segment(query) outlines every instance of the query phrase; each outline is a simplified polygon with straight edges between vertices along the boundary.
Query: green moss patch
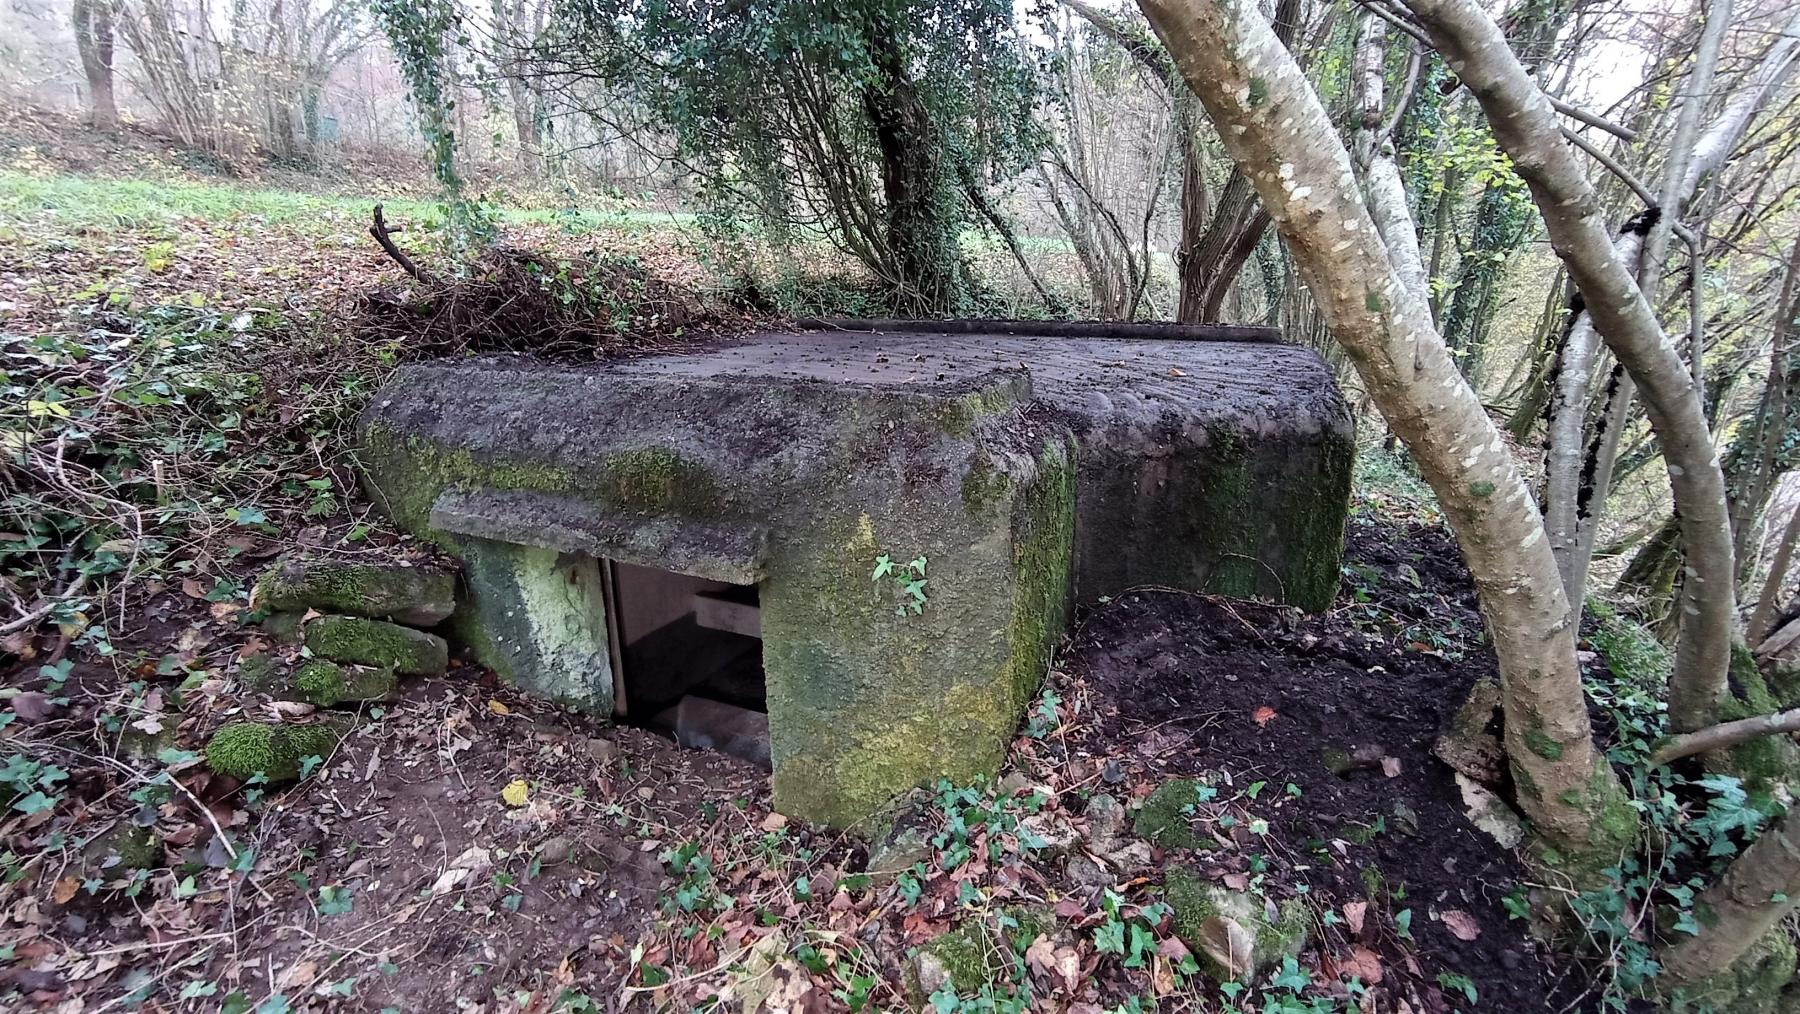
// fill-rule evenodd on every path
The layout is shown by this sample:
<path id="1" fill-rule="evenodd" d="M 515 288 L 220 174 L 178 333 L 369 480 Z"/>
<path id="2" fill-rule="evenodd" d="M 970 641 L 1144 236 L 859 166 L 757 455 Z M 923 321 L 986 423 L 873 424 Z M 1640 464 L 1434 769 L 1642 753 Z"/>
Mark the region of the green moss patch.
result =
<path id="1" fill-rule="evenodd" d="M 455 581 L 451 572 L 402 566 L 395 564 L 287 558 L 263 573 L 256 585 L 255 599 L 260 607 L 281 612 L 304 612 L 309 610 L 388 619 L 413 626 L 433 626 L 450 616 L 454 608 Z"/>
<path id="2" fill-rule="evenodd" d="M 325 724 L 301 725 L 255 722 L 239 722 L 226 725 L 215 732 L 206 749 L 207 763 L 215 773 L 245 781 L 260 773 L 272 782 L 292 781 L 300 777 L 303 760 L 310 756 L 329 757 L 341 737 L 336 730 Z"/>
<path id="3" fill-rule="evenodd" d="M 1133 827 L 1138 835 L 1164 848 L 1197 848 L 1202 843 L 1191 827 L 1191 808 L 1197 801 L 1197 791 L 1202 783 L 1194 779 L 1176 778 L 1164 782 L 1144 800 L 1134 819 Z"/>
<path id="4" fill-rule="evenodd" d="M 616 453 L 607 457 L 602 466 L 601 496 L 615 506 L 642 511 L 678 510 L 691 516 L 703 516 L 713 513 L 718 501 L 717 485 L 705 466 L 669 449 L 647 448 Z"/>
<path id="5" fill-rule="evenodd" d="M 448 645 L 443 639 L 432 634 L 387 622 L 359 617 L 327 616 L 315 620 L 306 626 L 304 643 L 314 656 L 336 662 L 384 668 L 407 675 L 429 675 L 444 672 L 448 662 Z"/>
<path id="6" fill-rule="evenodd" d="M 1248 960 L 1257 973 L 1277 965 L 1283 958 L 1297 956 L 1305 946 L 1312 919 L 1303 903 L 1292 899 L 1280 903 L 1275 921 L 1266 918 L 1264 900 L 1246 893 L 1228 890 L 1205 879 L 1197 870 L 1178 864 L 1167 869 L 1164 894 L 1173 911 L 1174 932 L 1188 945 L 1209 975 L 1223 982 L 1238 977 L 1208 952 L 1204 942 L 1209 938 L 1208 922 L 1217 919 L 1229 919 L 1248 932 L 1254 942 Z"/>

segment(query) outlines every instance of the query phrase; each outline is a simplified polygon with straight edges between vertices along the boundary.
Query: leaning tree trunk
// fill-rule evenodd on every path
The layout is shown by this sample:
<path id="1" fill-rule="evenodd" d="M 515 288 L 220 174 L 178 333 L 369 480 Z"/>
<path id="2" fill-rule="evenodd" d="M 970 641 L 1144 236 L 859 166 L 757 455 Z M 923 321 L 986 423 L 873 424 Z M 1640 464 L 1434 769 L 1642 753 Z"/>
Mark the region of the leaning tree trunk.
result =
<path id="1" fill-rule="evenodd" d="M 1532 191 L 1551 242 L 1583 297 L 1586 315 L 1643 394 L 1647 415 L 1664 453 L 1691 571 L 1682 591 L 1682 630 L 1671 677 L 1671 718 L 1679 733 L 1709 724 L 1725 691 L 1734 620 L 1735 580 L 1724 479 L 1701 404 L 1687 368 L 1661 328 L 1628 263 L 1616 251 L 1599 202 L 1576 155 L 1562 135 L 1555 109 L 1508 47 L 1498 27 L 1473 0 L 1405 0 L 1482 105 L 1498 143 Z"/>
<path id="2" fill-rule="evenodd" d="M 1707 914 L 1698 934 L 1684 939 L 1660 954 L 1665 980 L 1673 986 L 1692 984 L 1735 963 L 1761 936 L 1774 930 L 1800 903 L 1800 812 L 1790 811 L 1780 822 L 1764 831 L 1731 865 L 1721 879 L 1702 893 L 1695 903 L 1696 910 Z"/>
<path id="3" fill-rule="evenodd" d="M 1617 781 L 1594 747 L 1580 683 L 1569 603 L 1564 599 L 1536 506 L 1511 454 L 1432 326 L 1423 293 L 1404 285 L 1368 207 L 1356 191 L 1350 158 L 1317 94 L 1253 5 L 1194 0 L 1139 0 L 1142 7 L 1216 125 L 1228 153 L 1255 185 L 1334 336 L 1348 353 L 1366 387 L 1436 492 L 1464 550 L 1500 664 L 1509 759 L 1521 790 L 1519 800 L 1548 846 L 1584 862 L 1589 876 L 1630 846 L 1637 831 Z"/>
<path id="4" fill-rule="evenodd" d="M 72 19 L 78 53 L 89 90 L 89 120 L 96 129 L 111 130 L 116 127 L 118 118 L 114 88 L 114 53 L 113 0 L 73 0 Z"/>

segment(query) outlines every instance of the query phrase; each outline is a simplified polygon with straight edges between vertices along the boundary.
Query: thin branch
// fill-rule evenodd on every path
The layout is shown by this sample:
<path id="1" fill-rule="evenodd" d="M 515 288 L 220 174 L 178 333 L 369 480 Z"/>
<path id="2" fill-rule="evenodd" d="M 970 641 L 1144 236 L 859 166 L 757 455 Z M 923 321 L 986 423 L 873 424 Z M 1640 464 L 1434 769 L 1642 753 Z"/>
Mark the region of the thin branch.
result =
<path id="1" fill-rule="evenodd" d="M 1691 755 L 1725 749 L 1764 736 L 1800 732 L 1800 707 L 1783 712 L 1722 723 L 1690 733 L 1673 737 L 1655 750 L 1650 759 L 1650 767 L 1662 766 Z"/>
<path id="2" fill-rule="evenodd" d="M 409 275 L 421 283 L 431 284 L 432 278 L 420 268 L 393 242 L 384 219 L 383 206 L 377 203 L 373 211 L 373 222 L 369 231 L 371 235 L 388 255 Z"/>

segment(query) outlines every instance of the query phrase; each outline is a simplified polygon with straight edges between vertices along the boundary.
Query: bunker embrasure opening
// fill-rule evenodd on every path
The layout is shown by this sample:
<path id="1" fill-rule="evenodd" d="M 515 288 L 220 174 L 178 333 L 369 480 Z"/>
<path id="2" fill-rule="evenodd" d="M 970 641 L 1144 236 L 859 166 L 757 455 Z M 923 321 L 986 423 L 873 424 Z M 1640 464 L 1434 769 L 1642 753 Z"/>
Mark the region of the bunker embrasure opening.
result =
<path id="1" fill-rule="evenodd" d="M 740 585 L 608 560 L 608 590 L 615 626 L 612 643 L 616 644 L 614 708 L 620 717 L 671 736 L 684 746 L 718 750 L 769 768 L 770 752 L 758 589 L 755 585 Z"/>

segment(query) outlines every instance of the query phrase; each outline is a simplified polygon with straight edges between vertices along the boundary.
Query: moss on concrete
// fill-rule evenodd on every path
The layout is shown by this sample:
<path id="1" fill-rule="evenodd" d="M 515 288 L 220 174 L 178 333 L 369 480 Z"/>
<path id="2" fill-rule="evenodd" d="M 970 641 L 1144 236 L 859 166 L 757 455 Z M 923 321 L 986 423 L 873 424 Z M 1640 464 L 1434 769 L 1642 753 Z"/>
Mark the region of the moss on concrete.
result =
<path id="1" fill-rule="evenodd" d="M 337 729 L 325 724 L 299 725 L 256 722 L 238 722 L 225 725 L 214 733 L 206 749 L 207 763 L 215 773 L 245 781 L 260 773 L 272 782 L 292 781 L 299 778 L 304 758 L 311 756 L 329 757 L 341 737 Z"/>
<path id="2" fill-rule="evenodd" d="M 1166 898 L 1173 911 L 1173 931 L 1186 942 L 1207 974 L 1221 981 L 1232 979 L 1231 970 L 1205 952 L 1202 942 L 1207 921 L 1227 917 L 1252 935 L 1253 945 L 1249 959 L 1254 971 L 1261 972 L 1279 963 L 1283 958 L 1297 956 L 1305 946 L 1312 920 L 1303 902 L 1293 898 L 1279 904 L 1275 920 L 1267 918 L 1263 900 L 1242 892 L 1231 891 L 1208 881 L 1197 869 L 1177 864 L 1166 870 L 1164 889 Z"/>
<path id="3" fill-rule="evenodd" d="M 265 609 L 305 613 L 308 609 L 392 620 L 414 626 L 433 626 L 449 616 L 454 606 L 455 576 L 447 571 L 400 566 L 396 564 L 289 558 L 264 571 L 256 584 L 255 601 Z"/>
<path id="4" fill-rule="evenodd" d="M 1010 501 L 1011 481 L 1008 476 L 994 467 L 985 454 L 977 454 L 971 461 L 962 481 L 961 493 L 965 511 L 972 519 L 986 519 L 992 517 L 995 510 Z"/>
<path id="5" fill-rule="evenodd" d="M 416 434 L 401 435 L 382 423 L 374 423 L 364 428 L 358 459 L 378 504 L 403 528 L 433 541 L 446 542 L 430 525 L 431 509 L 440 493 L 452 487 L 516 490 L 547 493 L 575 493 L 586 487 L 577 473 L 565 467 L 533 461 L 479 459 L 466 448 L 446 447 Z"/>
<path id="6" fill-rule="evenodd" d="M 1052 442 L 1039 458 L 1037 478 L 1014 501 L 1013 552 L 1014 591 L 1011 623 L 1008 627 L 1008 682 L 1013 690 L 1012 711 L 1021 714 L 1038 691 L 1065 627 L 1071 584 L 1076 466 L 1073 442 Z"/>
<path id="7" fill-rule="evenodd" d="M 605 458 L 601 468 L 601 480 L 597 492 L 613 506 L 636 511 L 677 511 L 689 516 L 703 517 L 716 512 L 719 495 L 718 485 L 704 465 L 668 448 L 652 447 L 615 453 Z"/>
<path id="8" fill-rule="evenodd" d="M 452 633 L 482 662 L 511 684 L 565 705 L 609 717 L 613 706 L 613 677 L 608 649 L 608 636 L 598 560 L 586 556 L 478 539 L 462 539 L 461 544 L 470 579 L 470 601 L 454 615 Z"/>
<path id="9" fill-rule="evenodd" d="M 430 675 L 444 672 L 448 662 L 447 642 L 436 635 L 387 622 L 360 617 L 328 616 L 316 619 L 305 628 L 304 643 L 313 655 L 330 661 L 383 668 L 410 675 Z"/>
<path id="10" fill-rule="evenodd" d="M 1187 809 L 1197 803 L 1197 789 L 1203 784 L 1193 779 L 1176 778 L 1162 782 L 1142 803 L 1133 820 L 1134 831 L 1140 836 L 1164 848 L 1196 848 L 1202 843 L 1191 827 L 1191 810 Z"/>

